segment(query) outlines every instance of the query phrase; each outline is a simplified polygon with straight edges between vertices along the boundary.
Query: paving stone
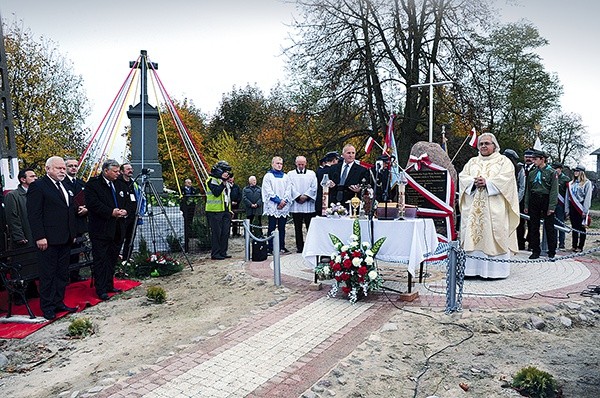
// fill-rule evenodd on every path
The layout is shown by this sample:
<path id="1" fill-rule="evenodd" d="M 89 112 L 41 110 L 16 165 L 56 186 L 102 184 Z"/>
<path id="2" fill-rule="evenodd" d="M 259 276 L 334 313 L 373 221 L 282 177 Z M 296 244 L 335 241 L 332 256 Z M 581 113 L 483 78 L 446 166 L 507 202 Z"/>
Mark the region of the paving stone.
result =
<path id="1" fill-rule="evenodd" d="M 569 318 L 565 316 L 561 316 L 559 319 L 562 325 L 568 328 L 570 328 L 572 325 L 572 320 Z"/>

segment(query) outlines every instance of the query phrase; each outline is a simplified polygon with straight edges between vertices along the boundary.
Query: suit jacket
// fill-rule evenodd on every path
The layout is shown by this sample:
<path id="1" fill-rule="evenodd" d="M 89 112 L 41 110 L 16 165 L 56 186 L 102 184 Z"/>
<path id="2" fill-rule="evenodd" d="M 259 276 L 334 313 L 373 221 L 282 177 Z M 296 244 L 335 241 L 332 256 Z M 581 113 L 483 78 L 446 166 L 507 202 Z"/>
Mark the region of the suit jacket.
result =
<path id="1" fill-rule="evenodd" d="M 20 183 L 16 189 L 7 193 L 4 200 L 4 203 L 6 215 L 6 223 L 8 226 L 12 243 L 18 242 L 24 240 L 28 240 L 29 242 L 28 246 L 34 245 L 31 229 L 29 223 L 26 202 L 26 192 Z"/>
<path id="2" fill-rule="evenodd" d="M 329 178 L 337 185 L 332 189 L 330 189 L 330 202 L 338 202 L 341 204 L 346 204 L 346 202 L 355 196 L 355 192 L 351 191 L 348 187 L 351 185 L 357 185 L 362 184 L 364 179 L 364 183 L 370 183 L 370 177 L 368 169 L 362 166 L 356 161 L 349 170 L 344 185 L 340 185 L 341 175 L 345 162 L 341 162 L 330 167 L 329 174 Z"/>
<path id="3" fill-rule="evenodd" d="M 89 230 L 90 238 L 94 238 L 108 240 L 118 240 L 124 237 L 125 231 L 125 227 L 124 218 L 117 218 L 112 216 L 112 213 L 115 208 L 124 209 L 128 209 L 130 205 L 128 188 L 123 181 L 117 180 L 113 181 L 115 188 L 116 203 L 111 189 L 101 174 L 99 176 L 92 178 L 87 182 L 85 192 L 86 207 L 88 208 Z"/>
<path id="4" fill-rule="evenodd" d="M 26 197 L 28 199 L 26 204 L 29 222 L 31 229 L 34 242 L 35 241 L 46 238 L 49 245 L 55 245 L 70 244 L 76 236 L 76 230 L 75 219 L 76 215 L 73 196 L 68 195 L 68 203 L 66 202 L 63 194 L 57 187 L 47 175 L 29 185 Z"/>
<path id="5" fill-rule="evenodd" d="M 68 176 L 62 181 L 66 189 L 75 196 L 85 189 L 85 182 L 79 178 L 75 178 L 72 182 Z M 76 215 L 76 224 L 78 236 L 88 231 L 88 226 L 87 215 L 82 216 Z M 77 205 L 75 205 L 76 211 L 77 213 Z"/>

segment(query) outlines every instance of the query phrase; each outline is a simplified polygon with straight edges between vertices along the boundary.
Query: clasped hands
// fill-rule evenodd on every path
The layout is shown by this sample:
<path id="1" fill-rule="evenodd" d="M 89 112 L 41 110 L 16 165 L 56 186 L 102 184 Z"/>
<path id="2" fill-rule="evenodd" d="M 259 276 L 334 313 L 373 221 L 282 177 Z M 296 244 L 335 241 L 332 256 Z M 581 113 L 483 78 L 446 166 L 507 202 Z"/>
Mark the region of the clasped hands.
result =
<path id="1" fill-rule="evenodd" d="M 486 182 L 485 178 L 481 177 L 476 177 L 474 180 L 474 185 L 478 188 L 483 188 L 486 186 Z"/>
<path id="2" fill-rule="evenodd" d="M 115 208 L 114 210 L 113 208 L 112 216 L 116 218 L 125 217 L 127 216 L 127 212 L 125 209 L 121 209 Z"/>

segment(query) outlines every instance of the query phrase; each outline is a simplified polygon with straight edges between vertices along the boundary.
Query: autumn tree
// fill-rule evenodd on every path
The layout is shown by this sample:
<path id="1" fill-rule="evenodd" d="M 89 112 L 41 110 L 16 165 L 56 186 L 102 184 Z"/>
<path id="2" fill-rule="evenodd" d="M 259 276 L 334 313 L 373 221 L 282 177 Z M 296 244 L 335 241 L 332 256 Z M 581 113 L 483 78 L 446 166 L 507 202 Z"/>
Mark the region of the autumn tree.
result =
<path id="1" fill-rule="evenodd" d="M 191 162 L 187 147 L 183 143 L 181 135 L 178 129 L 171 114 L 164 107 L 160 110 L 161 116 L 158 128 L 158 145 L 159 161 L 162 167 L 164 183 L 166 187 L 178 191 L 178 186 L 183 186 L 183 179 L 189 178 L 200 186 L 202 183 L 196 176 L 195 170 Z M 206 127 L 204 117 L 198 108 L 190 101 L 185 98 L 182 102 L 174 100 L 173 103 L 178 116 L 185 127 L 194 145 L 195 150 L 203 157 L 205 152 L 203 142 L 206 131 Z M 205 165 L 209 168 L 210 165 Z"/>
<path id="2" fill-rule="evenodd" d="M 17 150 L 21 162 L 20 167 L 33 167 L 41 171 L 47 158 L 54 155 L 78 157 L 82 152 L 85 138 L 89 131 L 84 127 L 85 119 L 89 114 L 88 101 L 84 93 L 82 76 L 74 74 L 71 62 L 62 56 L 54 43 L 43 38 L 37 39 L 33 37 L 31 32 L 14 22 L 8 29 L 4 28 L 8 78 L 10 82 Z"/>

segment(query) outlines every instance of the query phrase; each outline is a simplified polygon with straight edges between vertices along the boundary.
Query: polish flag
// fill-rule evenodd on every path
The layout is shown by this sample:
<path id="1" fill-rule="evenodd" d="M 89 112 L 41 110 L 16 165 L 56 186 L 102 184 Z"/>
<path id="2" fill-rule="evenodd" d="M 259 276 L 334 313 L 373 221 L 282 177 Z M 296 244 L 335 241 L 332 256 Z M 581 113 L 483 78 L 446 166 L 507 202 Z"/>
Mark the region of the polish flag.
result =
<path id="1" fill-rule="evenodd" d="M 471 137 L 469 143 L 469 145 L 473 147 L 473 148 L 477 148 L 478 144 L 478 139 L 477 135 L 476 130 L 477 129 L 473 128 L 470 133 L 469 133 Z"/>
<path id="2" fill-rule="evenodd" d="M 366 143 L 365 148 L 365 153 L 368 154 L 370 153 L 375 143 L 375 139 L 374 141 L 373 137 L 369 137 Z"/>

